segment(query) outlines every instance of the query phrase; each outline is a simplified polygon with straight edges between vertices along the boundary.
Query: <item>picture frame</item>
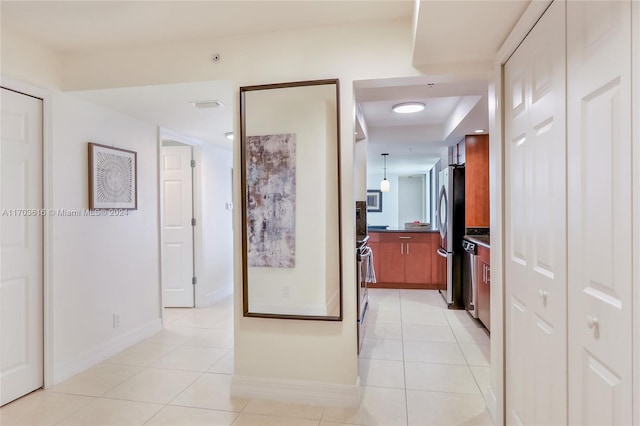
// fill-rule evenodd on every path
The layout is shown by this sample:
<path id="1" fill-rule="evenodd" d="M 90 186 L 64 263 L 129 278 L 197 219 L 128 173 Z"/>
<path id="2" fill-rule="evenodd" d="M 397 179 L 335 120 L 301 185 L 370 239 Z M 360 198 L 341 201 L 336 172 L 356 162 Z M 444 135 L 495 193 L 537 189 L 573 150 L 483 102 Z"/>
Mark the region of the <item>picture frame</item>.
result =
<path id="1" fill-rule="evenodd" d="M 382 190 L 377 190 L 367 189 L 367 197 L 366 201 L 367 205 L 367 212 L 382 212 Z"/>
<path id="2" fill-rule="evenodd" d="M 133 151 L 117 148 L 110 146 L 89 142 L 88 147 L 89 197 L 89 210 L 110 209 L 116 209 L 137 210 L 137 153 Z"/>

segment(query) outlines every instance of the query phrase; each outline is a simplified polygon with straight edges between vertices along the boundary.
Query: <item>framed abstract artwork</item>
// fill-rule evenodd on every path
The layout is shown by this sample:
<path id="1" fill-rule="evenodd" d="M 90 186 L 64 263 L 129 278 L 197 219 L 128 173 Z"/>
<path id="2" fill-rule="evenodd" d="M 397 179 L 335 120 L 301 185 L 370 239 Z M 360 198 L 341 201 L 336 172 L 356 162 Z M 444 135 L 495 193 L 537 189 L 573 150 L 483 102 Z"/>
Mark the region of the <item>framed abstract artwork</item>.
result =
<path id="1" fill-rule="evenodd" d="M 89 169 L 89 209 L 93 210 L 104 209 L 128 209 L 133 210 L 137 209 L 137 156 L 136 152 L 93 143 L 88 143 Z"/>
<path id="2" fill-rule="evenodd" d="M 247 247 L 248 265 L 254 267 L 295 268 L 295 249 L 296 237 L 295 233 L 296 193 L 296 134 L 278 134 L 271 135 L 248 136 L 246 140 L 247 170 L 247 189 L 248 204 L 252 207 L 247 210 Z"/>

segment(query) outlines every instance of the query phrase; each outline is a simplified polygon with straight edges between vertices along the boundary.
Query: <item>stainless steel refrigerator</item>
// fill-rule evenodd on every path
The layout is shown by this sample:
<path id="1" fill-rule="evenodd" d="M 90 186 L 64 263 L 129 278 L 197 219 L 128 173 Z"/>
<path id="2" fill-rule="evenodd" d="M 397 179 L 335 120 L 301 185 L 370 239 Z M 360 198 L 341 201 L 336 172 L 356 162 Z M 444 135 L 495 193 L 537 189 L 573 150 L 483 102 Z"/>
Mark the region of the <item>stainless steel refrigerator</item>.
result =
<path id="1" fill-rule="evenodd" d="M 438 255 L 447 259 L 447 278 L 446 289 L 441 292 L 450 309 L 464 309 L 462 297 L 462 269 L 464 254 L 462 243 L 465 231 L 465 166 L 450 165 L 439 172 L 438 223 L 441 239 Z"/>

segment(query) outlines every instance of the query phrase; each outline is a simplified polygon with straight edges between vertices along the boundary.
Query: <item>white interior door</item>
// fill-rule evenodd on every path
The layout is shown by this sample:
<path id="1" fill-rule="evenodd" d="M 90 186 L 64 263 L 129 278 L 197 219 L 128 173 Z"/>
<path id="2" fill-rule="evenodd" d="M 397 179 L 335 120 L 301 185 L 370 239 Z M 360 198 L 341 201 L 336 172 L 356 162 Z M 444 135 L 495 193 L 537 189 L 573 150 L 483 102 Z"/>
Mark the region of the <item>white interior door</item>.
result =
<path id="1" fill-rule="evenodd" d="M 567 335 L 566 315 L 567 295 L 566 260 L 566 213 L 565 58 L 565 3 L 556 1 L 550 7 L 505 65 L 505 222 L 506 358 L 506 412 L 508 424 L 554 425 L 567 423 L 566 339 Z"/>
<path id="2" fill-rule="evenodd" d="M 568 229 L 569 261 L 569 421 L 573 424 L 631 425 L 633 404 L 640 404 L 638 396 L 632 399 L 632 230 L 637 224 L 632 224 L 631 53 L 631 1 L 599 1 L 595 2 L 568 2 L 567 11 L 568 75 L 568 145 L 570 154 L 568 164 L 569 192 Z"/>
<path id="3" fill-rule="evenodd" d="M 42 180 L 42 100 L 14 92 L 3 88 L 1 96 L 1 208 L 0 251 L 0 406 L 43 386 L 43 216 L 41 212 L 43 205 Z"/>
<path id="4" fill-rule="evenodd" d="M 193 211 L 193 187 L 191 162 L 192 158 L 192 150 L 190 146 L 164 146 L 162 150 L 162 180 L 163 202 L 162 228 L 163 236 L 162 269 L 163 295 L 163 302 L 165 307 L 194 307 L 194 290 L 192 282 L 194 275 L 193 229 L 192 225 Z"/>

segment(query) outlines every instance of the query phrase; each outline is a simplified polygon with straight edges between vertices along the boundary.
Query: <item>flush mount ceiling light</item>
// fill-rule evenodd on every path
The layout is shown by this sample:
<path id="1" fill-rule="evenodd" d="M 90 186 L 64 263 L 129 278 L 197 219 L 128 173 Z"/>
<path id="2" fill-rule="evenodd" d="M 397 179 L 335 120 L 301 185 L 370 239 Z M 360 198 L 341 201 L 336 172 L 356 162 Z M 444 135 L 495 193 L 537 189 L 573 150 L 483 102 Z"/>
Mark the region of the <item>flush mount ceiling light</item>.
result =
<path id="1" fill-rule="evenodd" d="M 397 104 L 392 107 L 393 111 L 397 113 L 414 113 L 419 112 L 425 109 L 425 104 L 420 102 L 407 102 L 403 103 Z"/>
<path id="2" fill-rule="evenodd" d="M 219 108 L 224 106 L 224 105 L 221 101 L 217 100 L 206 100 L 202 101 L 193 101 L 189 102 L 190 104 L 196 108 L 200 109 L 213 108 Z"/>
<path id="3" fill-rule="evenodd" d="M 386 159 L 389 154 L 388 153 L 384 153 L 380 155 L 382 155 L 384 159 L 384 178 L 381 182 L 380 186 L 381 192 L 389 192 L 390 188 L 390 182 L 387 180 L 386 175 Z"/>
<path id="4" fill-rule="evenodd" d="M 234 136 L 233 132 L 226 132 L 225 135 L 226 138 L 230 140 L 234 140 Z"/>
<path id="5" fill-rule="evenodd" d="M 484 133 L 487 131 L 484 129 L 477 129 L 473 132 L 478 133 Z"/>

